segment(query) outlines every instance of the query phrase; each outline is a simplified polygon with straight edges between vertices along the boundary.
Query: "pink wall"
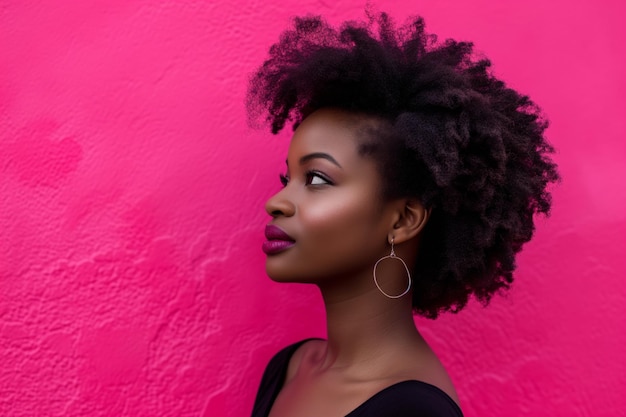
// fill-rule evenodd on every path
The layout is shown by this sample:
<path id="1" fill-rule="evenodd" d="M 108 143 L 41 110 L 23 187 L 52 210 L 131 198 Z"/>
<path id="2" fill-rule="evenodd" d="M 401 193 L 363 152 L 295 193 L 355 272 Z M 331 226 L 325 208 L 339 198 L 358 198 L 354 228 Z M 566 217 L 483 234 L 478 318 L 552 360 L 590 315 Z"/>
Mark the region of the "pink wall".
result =
<path id="1" fill-rule="evenodd" d="M 2 2 L 0 14 L 0 415 L 168 415 L 247 416 L 265 362 L 279 348 L 304 336 L 324 335 L 323 312 L 315 288 L 274 284 L 264 276 L 261 248 L 265 199 L 276 190 L 288 140 L 246 128 L 243 101 L 247 78 L 293 14 L 323 13 L 333 22 L 362 17 L 365 1 L 284 0 L 273 5 L 251 0 L 184 2 L 109 0 L 86 2 Z M 539 221 L 536 238 L 520 256 L 517 282 L 507 298 L 497 298 L 486 311 L 474 304 L 460 315 L 418 321 L 452 373 L 467 416 L 613 416 L 626 409 L 626 314 L 625 257 L 626 69 L 623 24 L 625 9 L 622 1 L 568 1 L 422 0 L 419 11 L 411 0 L 384 7 L 399 19 L 418 10 L 437 34 L 471 40 L 494 61 L 496 73 L 540 103 L 553 121 L 548 135 L 556 146 L 564 182 L 554 192 L 554 215 L 549 221 Z"/>

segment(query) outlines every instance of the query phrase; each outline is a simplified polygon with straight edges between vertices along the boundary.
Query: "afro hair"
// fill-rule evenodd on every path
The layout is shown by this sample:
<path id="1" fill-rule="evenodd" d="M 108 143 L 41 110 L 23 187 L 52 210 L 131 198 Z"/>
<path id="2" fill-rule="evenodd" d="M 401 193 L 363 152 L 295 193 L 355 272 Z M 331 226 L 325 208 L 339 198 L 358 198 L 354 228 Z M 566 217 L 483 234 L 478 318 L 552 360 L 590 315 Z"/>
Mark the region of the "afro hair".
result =
<path id="1" fill-rule="evenodd" d="M 294 27 L 283 32 L 278 42 L 270 48 L 269 57 L 251 77 L 247 99 L 250 123 L 267 122 L 275 134 L 290 122 L 295 129 L 308 115 L 321 108 L 335 108 L 383 120 L 378 129 L 367 134 L 374 140 L 361 146 L 359 151 L 377 160 L 384 183 L 383 198 L 411 197 L 419 199 L 432 213 L 421 235 L 420 248 L 414 270 L 413 308 L 416 313 L 433 319 L 445 311 L 459 312 L 473 295 L 486 306 L 495 293 L 508 289 L 513 281 L 516 255 L 534 234 L 534 213 L 549 214 L 551 201 L 547 186 L 559 180 L 556 166 L 550 158 L 553 149 L 543 135 L 548 124 L 538 107 L 527 97 L 511 89 L 491 74 L 489 60 L 475 57 L 472 43 L 449 40 L 439 42 L 436 36 L 426 33 L 423 18 L 415 17 L 399 28 L 384 12 L 370 17 L 370 22 L 347 22 L 335 29 L 318 16 L 295 18 Z"/>

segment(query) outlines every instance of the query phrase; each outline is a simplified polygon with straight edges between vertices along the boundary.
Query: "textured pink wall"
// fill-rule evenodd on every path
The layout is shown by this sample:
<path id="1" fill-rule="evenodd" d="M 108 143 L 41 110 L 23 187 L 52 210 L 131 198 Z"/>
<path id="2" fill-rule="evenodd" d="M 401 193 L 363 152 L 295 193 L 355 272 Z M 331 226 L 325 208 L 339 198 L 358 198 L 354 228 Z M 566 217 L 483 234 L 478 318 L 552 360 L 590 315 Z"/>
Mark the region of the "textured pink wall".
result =
<path id="1" fill-rule="evenodd" d="M 285 156 L 288 135 L 277 138 L 246 128 L 243 101 L 247 78 L 292 15 L 310 12 L 326 14 L 332 22 L 361 17 L 365 1 L 285 0 L 272 5 L 250 0 L 171 3 L 149 1 L 109 0 L 89 2 L 48 2 L 29 7 L 27 2 L 1 2 L 0 20 L 0 415 L 171 415 L 244 416 L 249 413 L 260 375 L 269 356 L 285 344 L 306 336 L 324 335 L 323 312 L 315 288 L 274 284 L 265 277 L 260 246 L 266 220 L 262 202 L 279 187 L 277 176 Z M 452 373 L 467 416 L 618 416 L 626 407 L 626 315 L 625 254 L 626 71 L 623 24 L 625 9 L 621 1 L 547 1 L 423 0 L 419 11 L 411 0 L 386 7 L 397 19 L 418 10 L 436 34 L 472 40 L 494 61 L 496 73 L 543 105 L 552 122 L 549 134 L 556 147 L 564 181 L 554 192 L 554 215 L 549 221 L 539 221 L 536 238 L 520 256 L 517 282 L 507 298 L 497 298 L 486 311 L 474 305 L 459 315 L 418 322 Z"/>

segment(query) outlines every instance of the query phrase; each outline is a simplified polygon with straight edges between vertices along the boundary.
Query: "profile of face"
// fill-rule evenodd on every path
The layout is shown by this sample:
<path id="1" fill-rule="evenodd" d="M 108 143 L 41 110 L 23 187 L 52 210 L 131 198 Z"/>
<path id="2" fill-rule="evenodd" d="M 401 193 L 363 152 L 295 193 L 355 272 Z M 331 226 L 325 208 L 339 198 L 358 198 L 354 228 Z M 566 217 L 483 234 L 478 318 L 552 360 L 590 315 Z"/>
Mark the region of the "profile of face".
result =
<path id="1" fill-rule="evenodd" d="M 266 271 L 273 280 L 283 282 L 303 282 L 328 285 L 364 285 L 357 282 L 345 282 L 347 276 L 360 281 L 359 277 L 367 275 L 367 285 L 371 286 L 371 276 L 372 266 L 379 257 L 389 254 L 388 236 L 393 227 L 392 204 L 388 204 L 381 199 L 382 181 L 374 159 L 359 154 L 360 132 L 357 116 L 338 110 L 322 108 L 308 117 L 297 127 L 290 144 L 287 161 L 287 170 L 283 180 L 284 188 L 270 198 L 266 204 L 266 211 L 272 218 L 266 230 L 268 240 L 264 244 L 264 250 L 267 254 Z"/>

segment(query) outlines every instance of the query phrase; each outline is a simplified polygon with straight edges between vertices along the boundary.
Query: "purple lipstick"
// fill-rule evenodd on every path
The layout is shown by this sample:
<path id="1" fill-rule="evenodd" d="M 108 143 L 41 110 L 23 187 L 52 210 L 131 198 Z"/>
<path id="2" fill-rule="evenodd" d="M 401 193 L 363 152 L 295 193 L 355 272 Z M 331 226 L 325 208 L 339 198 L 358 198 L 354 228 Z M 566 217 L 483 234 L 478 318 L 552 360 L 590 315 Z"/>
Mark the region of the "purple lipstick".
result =
<path id="1" fill-rule="evenodd" d="M 265 235 L 267 239 L 262 246 L 263 251 L 268 255 L 273 255 L 281 252 L 285 250 L 294 245 L 295 241 L 288 234 L 278 227 L 273 225 L 267 225 L 265 231 Z"/>

